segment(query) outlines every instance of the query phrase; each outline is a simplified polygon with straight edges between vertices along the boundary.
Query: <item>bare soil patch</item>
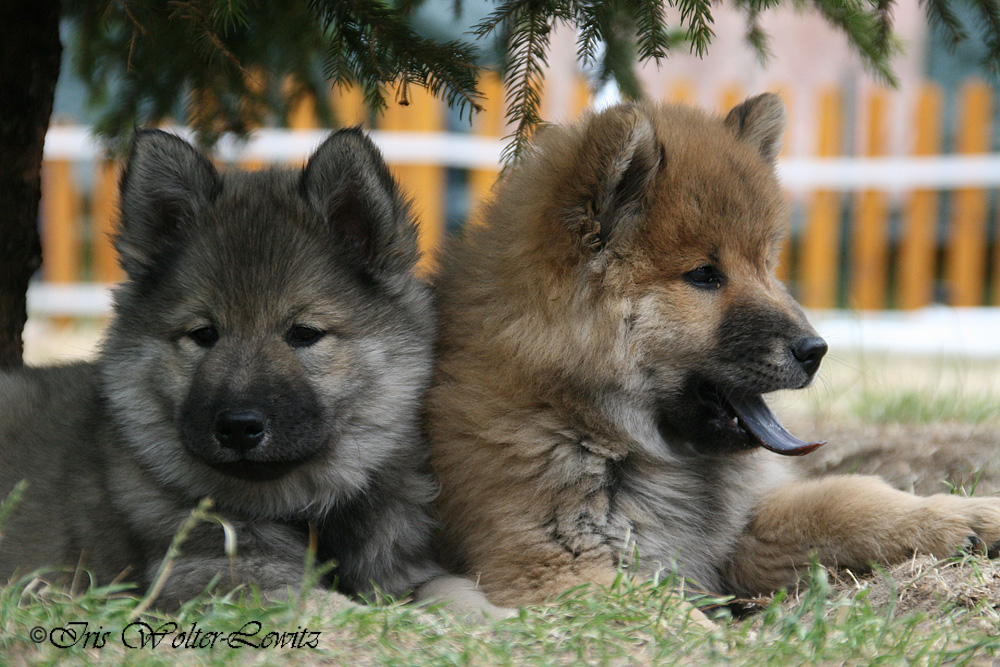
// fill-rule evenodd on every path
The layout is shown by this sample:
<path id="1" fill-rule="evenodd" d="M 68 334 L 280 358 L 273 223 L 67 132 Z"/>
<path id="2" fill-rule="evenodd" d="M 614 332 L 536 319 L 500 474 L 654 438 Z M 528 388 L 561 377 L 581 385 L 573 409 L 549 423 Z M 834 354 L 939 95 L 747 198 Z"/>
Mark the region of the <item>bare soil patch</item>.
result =
<path id="1" fill-rule="evenodd" d="M 851 421 L 797 417 L 786 421 L 794 432 L 806 437 L 827 440 L 828 444 L 793 463 L 798 469 L 809 475 L 856 473 L 878 475 L 899 489 L 922 495 L 950 492 L 954 489 L 965 494 L 988 495 L 1000 492 L 1000 424 L 933 423 L 929 424 L 869 424 Z"/>

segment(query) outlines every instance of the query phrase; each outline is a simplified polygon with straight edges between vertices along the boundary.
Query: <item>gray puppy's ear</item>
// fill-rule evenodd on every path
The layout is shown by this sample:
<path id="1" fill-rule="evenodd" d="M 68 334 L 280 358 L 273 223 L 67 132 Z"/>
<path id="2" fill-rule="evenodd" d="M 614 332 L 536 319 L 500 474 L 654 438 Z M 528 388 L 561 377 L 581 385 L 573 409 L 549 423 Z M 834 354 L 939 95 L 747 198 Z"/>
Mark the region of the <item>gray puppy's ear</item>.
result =
<path id="1" fill-rule="evenodd" d="M 410 215 L 409 208 L 378 149 L 360 129 L 353 128 L 335 132 L 317 149 L 304 168 L 301 178 L 301 192 L 304 199 L 329 225 L 334 234 L 355 253 L 361 265 L 374 274 L 412 271 L 418 259 L 417 232 Z"/>
<path id="2" fill-rule="evenodd" d="M 770 164 L 774 164 L 781 149 L 781 141 L 787 122 L 787 116 L 784 104 L 778 95 L 771 93 L 765 93 L 748 99 L 731 110 L 724 121 L 726 126 L 733 130 L 739 138 L 750 143 L 764 158 Z"/>
<path id="3" fill-rule="evenodd" d="M 599 250 L 616 238 L 625 235 L 642 214 L 650 186 L 661 165 L 663 155 L 652 123 L 642 110 L 633 105 L 625 104 L 607 110 L 593 117 L 587 126 L 577 163 L 579 171 L 575 175 L 578 200 L 584 202 L 582 227 L 583 243 L 593 250 Z"/>
<path id="4" fill-rule="evenodd" d="M 212 201 L 221 190 L 221 180 L 218 172 L 207 158 L 186 141 L 174 135 L 158 130 L 141 130 L 136 133 L 120 183 L 120 217 L 115 243 L 123 269 L 132 277 L 156 264 L 158 259 L 172 245 L 168 242 L 184 226 L 192 223 L 198 211 Z"/>

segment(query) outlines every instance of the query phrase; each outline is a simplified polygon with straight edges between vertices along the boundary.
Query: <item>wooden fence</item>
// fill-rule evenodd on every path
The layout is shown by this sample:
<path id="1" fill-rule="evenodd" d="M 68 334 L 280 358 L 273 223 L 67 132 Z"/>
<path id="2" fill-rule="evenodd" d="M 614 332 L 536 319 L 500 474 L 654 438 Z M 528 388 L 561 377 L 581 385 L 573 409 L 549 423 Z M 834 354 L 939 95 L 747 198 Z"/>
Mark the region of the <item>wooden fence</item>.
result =
<path id="1" fill-rule="evenodd" d="M 779 272 L 807 308 L 915 309 L 938 301 L 956 306 L 1000 305 L 1000 248 L 995 217 L 991 218 L 993 188 L 978 185 L 946 189 L 918 189 L 902 193 L 875 189 L 846 191 L 833 184 L 793 196 L 793 232 L 785 248 Z M 116 210 L 116 166 L 110 163 L 82 165 L 65 160 L 46 160 L 43 169 L 42 235 L 44 252 L 43 281 L 49 284 L 112 283 L 122 278 L 108 238 Z M 955 107 L 953 128 L 945 128 L 946 101 L 941 90 L 930 84 L 921 89 L 911 112 L 912 157 L 942 155 L 945 136 L 954 136 L 953 153 L 981 155 L 991 152 L 994 90 L 982 82 L 970 81 L 961 89 Z M 898 103 L 895 93 L 879 90 L 849 102 L 863 106 L 864 129 L 845 128 L 846 94 L 834 89 L 818 91 L 813 122 L 817 158 L 835 158 L 842 155 L 846 131 L 861 138 L 856 155 L 875 158 L 888 154 L 886 135 L 892 105 Z M 341 125 L 359 125 L 388 132 L 447 132 L 447 110 L 422 89 L 411 89 L 409 107 L 394 105 L 372 124 L 358 91 L 334 90 L 332 102 Z M 431 258 L 446 230 L 448 168 L 430 153 L 425 164 L 396 164 L 392 169 L 414 202 L 421 224 L 420 247 Z M 493 79 L 485 81 L 486 110 L 476 116 L 470 131 L 485 138 L 505 135 L 501 85 Z M 470 210 L 487 195 L 497 173 L 496 167 L 468 169 L 464 177 Z M 291 129 L 312 129 L 318 126 L 311 106 L 307 101 L 292 114 Z M 718 92 L 718 111 L 728 109 L 744 97 L 736 85 Z M 681 83 L 669 93 L 674 101 L 691 102 L 694 87 Z M 93 184 L 85 192 L 75 183 L 83 172 Z M 585 93 L 573 100 L 578 113 L 588 104 Z M 245 167 L 257 167 L 261 163 L 241 163 Z"/>

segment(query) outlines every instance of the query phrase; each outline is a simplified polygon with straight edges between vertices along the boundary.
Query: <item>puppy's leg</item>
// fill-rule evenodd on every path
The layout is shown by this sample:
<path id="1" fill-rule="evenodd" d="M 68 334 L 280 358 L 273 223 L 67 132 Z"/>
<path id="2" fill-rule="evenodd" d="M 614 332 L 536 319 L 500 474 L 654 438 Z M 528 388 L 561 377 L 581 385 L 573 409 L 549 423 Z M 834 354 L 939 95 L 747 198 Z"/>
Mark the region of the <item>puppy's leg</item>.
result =
<path id="1" fill-rule="evenodd" d="M 158 607 L 167 609 L 176 608 L 185 601 L 202 594 L 215 579 L 215 592 L 225 592 L 241 585 L 255 585 L 269 598 L 280 599 L 283 589 L 301 590 L 305 576 L 307 542 L 299 532 L 282 524 L 261 522 L 255 524 L 232 522 L 232 527 L 237 537 L 235 553 L 230 557 L 224 554 L 224 536 L 221 528 L 216 524 L 201 523 L 194 526 L 181 545 L 181 553 L 171 557 L 169 548 L 163 544 L 150 544 L 147 549 L 144 581 L 148 587 L 147 596 Z"/>
<path id="2" fill-rule="evenodd" d="M 182 557 L 169 564 L 166 570 L 162 571 L 159 564 L 151 565 L 148 575 L 152 585 L 147 593 L 158 608 L 176 609 L 185 601 L 193 598 L 206 591 L 213 579 L 217 579 L 216 592 L 228 591 L 240 585 L 255 584 L 269 599 L 282 600 L 287 599 L 289 589 L 296 591 L 301 588 L 304 575 L 303 565 L 294 561 L 252 556 L 239 557 L 233 560 L 223 557 Z"/>
<path id="3" fill-rule="evenodd" d="M 879 478 L 862 476 L 834 476 L 815 480 L 794 482 L 774 490 L 761 499 L 727 566 L 727 579 L 736 592 L 748 594 L 768 592 L 793 585 L 807 569 L 811 554 L 815 553 L 823 565 L 867 570 L 872 563 L 893 564 L 907 559 L 916 551 L 943 557 L 954 555 L 960 549 L 977 544 L 994 545 L 1000 540 L 1000 498 L 970 498 L 941 494 L 928 497 L 920 497 L 893 489 Z"/>
<path id="4" fill-rule="evenodd" d="M 472 574 L 493 603 L 508 607 L 543 603 L 573 588 L 587 583 L 608 586 L 616 579 L 616 555 L 609 549 L 602 548 L 591 551 L 574 552 L 540 534 L 537 541 L 520 540 L 508 535 L 506 540 L 498 541 L 496 549 L 473 558 Z"/>
<path id="5" fill-rule="evenodd" d="M 610 550 L 600 549 L 584 554 L 572 554 L 559 545 L 547 541 L 530 546 L 505 550 L 509 558 L 495 557 L 482 562 L 482 582 L 491 600 L 500 604 L 512 606 L 544 602 L 577 586 L 590 583 L 608 587 L 617 579 L 619 573 L 613 564 L 618 559 Z M 689 621 L 694 627 L 712 630 L 717 627 L 703 612 L 689 603 L 683 602 Z"/>

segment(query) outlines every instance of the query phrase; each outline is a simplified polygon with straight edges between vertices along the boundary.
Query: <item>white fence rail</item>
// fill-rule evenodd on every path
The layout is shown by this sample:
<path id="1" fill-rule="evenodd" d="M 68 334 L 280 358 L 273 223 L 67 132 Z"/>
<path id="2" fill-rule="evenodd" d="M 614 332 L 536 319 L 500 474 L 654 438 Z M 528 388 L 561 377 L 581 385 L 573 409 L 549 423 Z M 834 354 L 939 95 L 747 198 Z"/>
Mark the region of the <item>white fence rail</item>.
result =
<path id="1" fill-rule="evenodd" d="M 893 158 L 830 158 L 822 159 L 794 158 L 779 160 L 778 170 L 782 182 L 790 189 L 824 189 L 846 191 L 868 190 L 945 189 L 963 187 L 991 187 L 1000 185 L 1000 154 Z M 499 139 L 456 133 L 389 132 L 376 130 L 369 133 L 390 162 L 401 164 L 432 164 L 456 168 L 497 168 L 503 144 Z M 246 142 L 238 142 L 230 138 L 222 139 L 217 148 L 217 157 L 226 162 L 245 160 L 283 162 L 306 159 L 330 132 L 325 130 L 301 131 L 261 128 Z M 52 127 L 47 134 L 44 155 L 46 159 L 85 161 L 96 159 L 102 155 L 102 147 L 86 127 Z M 185 128 L 171 128 L 177 134 L 190 138 L 192 133 Z"/>

